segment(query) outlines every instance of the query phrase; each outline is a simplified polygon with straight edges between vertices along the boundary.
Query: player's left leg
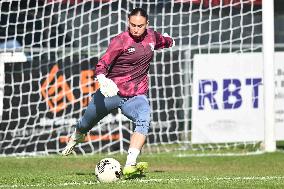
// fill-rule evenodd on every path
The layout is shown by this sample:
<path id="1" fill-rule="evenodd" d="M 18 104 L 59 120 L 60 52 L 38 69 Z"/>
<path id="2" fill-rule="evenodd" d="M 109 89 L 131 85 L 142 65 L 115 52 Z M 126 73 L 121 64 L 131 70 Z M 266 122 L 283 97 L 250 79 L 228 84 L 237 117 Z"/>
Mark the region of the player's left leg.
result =
<path id="1" fill-rule="evenodd" d="M 128 152 L 127 158 L 124 169 L 123 170 L 123 174 L 127 177 L 129 177 L 133 175 L 133 174 L 142 173 L 148 168 L 148 163 L 146 162 L 141 162 L 137 163 L 136 161 L 139 154 L 145 142 L 148 132 L 150 124 L 150 107 L 149 102 L 146 96 L 144 95 L 138 95 L 127 100 L 121 107 L 122 113 L 127 117 L 132 120 L 135 125 L 135 129 L 133 135 L 131 136 L 129 149 Z"/>

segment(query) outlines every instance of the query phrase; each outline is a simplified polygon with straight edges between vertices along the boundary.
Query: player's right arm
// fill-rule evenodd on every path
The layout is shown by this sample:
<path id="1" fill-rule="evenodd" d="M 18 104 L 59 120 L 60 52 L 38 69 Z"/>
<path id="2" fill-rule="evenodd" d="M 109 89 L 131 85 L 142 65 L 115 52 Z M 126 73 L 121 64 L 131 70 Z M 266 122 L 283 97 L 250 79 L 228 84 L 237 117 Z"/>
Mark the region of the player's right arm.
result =
<path id="1" fill-rule="evenodd" d="M 118 36 L 113 39 L 112 39 L 106 52 L 99 61 L 96 67 L 96 78 L 99 83 L 101 92 L 105 97 L 109 97 L 117 95 L 117 93 L 119 90 L 117 86 L 112 80 L 105 77 L 108 73 L 109 69 L 116 58 L 120 55 L 123 50 L 123 45 L 122 41 L 119 36 Z"/>
<path id="2" fill-rule="evenodd" d="M 98 75 L 102 74 L 107 75 L 108 72 L 110 67 L 113 62 L 123 51 L 123 43 L 120 37 L 121 36 L 116 36 L 118 37 L 113 38 L 110 43 L 106 52 L 101 58 L 97 64 L 96 67 L 96 75 Z"/>

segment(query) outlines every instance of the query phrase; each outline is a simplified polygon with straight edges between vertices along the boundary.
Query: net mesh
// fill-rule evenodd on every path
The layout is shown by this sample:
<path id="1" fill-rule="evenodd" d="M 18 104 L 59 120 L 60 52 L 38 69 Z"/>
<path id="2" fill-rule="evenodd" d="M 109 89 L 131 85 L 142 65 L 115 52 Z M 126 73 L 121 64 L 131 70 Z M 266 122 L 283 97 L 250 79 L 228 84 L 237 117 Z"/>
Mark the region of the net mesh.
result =
<path id="1" fill-rule="evenodd" d="M 166 49 L 155 53 L 150 69 L 150 89 L 149 94 L 152 111 L 152 119 L 150 132 L 144 150 L 153 152 L 183 148 L 201 149 L 226 148 L 239 144 L 209 144 L 205 146 L 191 145 L 191 101 L 193 56 L 196 54 L 257 52 L 261 51 L 262 26 L 260 1 L 244 0 L 148 0 L 144 1 L 92 0 L 17 0 L 1 0 L 0 29 L 1 54 L 9 52 L 13 53 L 20 52 L 24 54 L 28 60 L 24 62 L 18 61 L 1 63 L 4 85 L 0 87 L 3 92 L 0 131 L 0 154 L 45 154 L 58 153 L 65 147 L 68 137 L 74 130 L 74 125 L 83 114 L 92 94 L 98 87 L 94 80 L 94 67 L 105 51 L 111 39 L 119 33 L 127 29 L 127 15 L 134 7 L 143 7 L 149 14 L 150 27 L 161 33 L 168 33 L 175 41 L 176 46 L 171 49 Z M 114 111 L 106 117 L 96 126 L 90 132 L 83 143 L 76 148 L 77 153 L 91 153 L 125 151 L 128 147 L 130 135 L 134 127 L 131 122 L 118 111 Z"/>

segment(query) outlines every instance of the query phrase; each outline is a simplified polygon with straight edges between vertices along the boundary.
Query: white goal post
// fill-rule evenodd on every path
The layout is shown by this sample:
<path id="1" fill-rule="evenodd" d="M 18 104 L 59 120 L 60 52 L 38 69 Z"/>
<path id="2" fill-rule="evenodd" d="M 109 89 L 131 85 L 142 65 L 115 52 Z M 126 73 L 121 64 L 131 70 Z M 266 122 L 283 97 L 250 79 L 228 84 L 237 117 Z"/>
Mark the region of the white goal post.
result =
<path id="1" fill-rule="evenodd" d="M 140 0 L 135 1 L 123 0 L 17 0 L 2 0 L 0 4 L 0 126 L 0 155 L 18 155 L 59 154 L 65 146 L 69 136 L 74 130 L 74 126 L 83 113 L 88 104 L 92 94 L 98 87 L 93 78 L 97 61 L 104 53 L 111 39 L 120 32 L 127 30 L 127 15 L 134 7 L 143 7 L 149 14 L 150 27 L 161 33 L 167 33 L 175 39 L 175 47 L 156 52 L 150 67 L 149 78 L 149 97 L 152 110 L 151 128 L 143 152 L 155 152 L 179 150 L 191 150 L 201 153 L 213 150 L 221 150 L 239 153 L 241 149 L 246 148 L 250 151 L 263 150 L 269 152 L 276 151 L 274 119 L 274 71 L 273 63 L 274 52 L 273 7 L 273 1 L 249 0 Z M 192 127 L 202 127 L 200 122 L 193 123 L 196 110 L 195 102 L 204 100 L 205 109 L 202 113 L 204 121 L 210 113 L 215 112 L 213 94 L 209 94 L 207 90 L 194 92 L 199 89 L 194 80 L 197 75 L 195 60 L 200 56 L 215 55 L 225 62 L 228 54 L 238 55 L 255 54 L 263 54 L 263 87 L 259 87 L 259 91 L 252 84 L 253 92 L 259 92 L 257 100 L 261 104 L 257 109 L 264 112 L 263 120 L 264 132 L 262 138 L 234 140 L 195 143 L 192 138 L 198 136 Z M 84 154 L 125 152 L 129 144 L 129 138 L 135 126 L 119 111 L 115 110 L 90 131 L 84 142 L 76 147 L 76 153 Z M 246 112 L 248 107 L 235 108 L 238 88 L 233 88 L 231 84 L 242 80 L 237 75 L 229 81 L 224 74 L 224 78 L 197 78 L 201 81 L 206 79 L 211 81 L 208 85 L 212 93 L 216 92 L 214 88 L 218 83 L 218 93 L 222 89 L 222 95 L 227 91 L 228 102 L 221 96 L 217 107 L 234 104 L 228 111 Z M 218 126 L 226 136 L 234 120 L 224 116 L 223 120 L 214 120 L 206 126 Z M 251 72 L 246 69 L 254 70 L 244 66 L 240 72 Z M 229 82 L 227 88 L 221 87 L 225 81 Z M 204 64 L 215 64 L 212 59 Z M 214 68 L 205 70 L 213 72 Z M 261 149 L 263 141 L 265 149 Z M 209 133 L 203 133 L 205 137 Z"/>
<path id="2" fill-rule="evenodd" d="M 275 99 L 274 101 L 275 95 L 275 81 L 274 76 L 275 72 L 274 55 L 275 48 L 274 31 L 274 1 L 267 1 L 263 0 L 263 15 L 262 13 L 263 21 L 263 52 L 264 72 L 265 100 L 264 98 L 265 106 L 265 137 L 264 143 L 265 151 L 272 152 L 276 151 L 275 127 Z"/>

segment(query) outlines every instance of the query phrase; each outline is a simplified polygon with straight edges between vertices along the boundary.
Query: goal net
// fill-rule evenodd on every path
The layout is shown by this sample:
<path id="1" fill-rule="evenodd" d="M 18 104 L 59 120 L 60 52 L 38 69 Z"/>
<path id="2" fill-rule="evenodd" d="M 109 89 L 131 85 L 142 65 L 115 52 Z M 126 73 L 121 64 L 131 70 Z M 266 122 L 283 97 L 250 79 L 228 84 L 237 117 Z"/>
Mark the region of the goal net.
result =
<path id="1" fill-rule="evenodd" d="M 221 55 L 226 53 L 241 55 L 247 53 L 261 52 L 262 35 L 261 0 L 148 0 L 144 1 L 116 0 L 2 0 L 0 4 L 0 80 L 1 84 L 0 89 L 0 155 L 23 155 L 60 153 L 65 146 L 69 136 L 74 130 L 74 125 L 83 114 L 92 94 L 99 88 L 93 79 L 95 66 L 99 59 L 104 53 L 111 39 L 119 33 L 126 30 L 128 14 L 134 7 L 143 7 L 149 14 L 150 27 L 161 33 L 167 33 L 174 38 L 176 44 L 174 48 L 163 50 L 155 53 L 150 69 L 149 82 L 149 95 L 152 111 L 152 118 L 151 127 L 144 150 L 150 152 L 185 149 L 201 150 L 208 149 L 224 149 L 251 144 L 257 146 L 261 140 L 252 138 L 239 140 L 199 141 L 200 133 L 193 136 L 194 127 L 198 127 L 198 117 L 197 123 L 193 123 L 194 107 L 194 74 L 193 70 L 198 71 L 194 66 L 195 58 L 201 55 L 217 54 Z M 116 109 L 94 127 L 85 138 L 85 142 L 76 147 L 76 153 L 82 154 L 104 152 L 123 152 L 128 148 L 130 136 L 135 126 Z M 214 99 L 204 97 L 204 106 L 210 107 L 214 112 Z M 227 125 L 231 130 L 232 122 L 224 120 L 219 126 L 226 130 Z M 209 86 L 214 88 L 214 78 L 205 78 L 212 79 Z M 208 95 L 205 89 L 198 96 Z M 228 85 L 233 84 L 235 80 L 230 80 Z M 231 90 L 232 96 L 238 99 Z M 246 72 L 246 68 L 242 68 L 242 72 Z M 228 105 L 238 103 L 227 102 Z M 226 104 L 226 98 L 222 102 Z"/>

